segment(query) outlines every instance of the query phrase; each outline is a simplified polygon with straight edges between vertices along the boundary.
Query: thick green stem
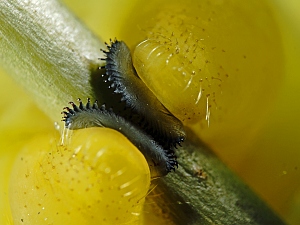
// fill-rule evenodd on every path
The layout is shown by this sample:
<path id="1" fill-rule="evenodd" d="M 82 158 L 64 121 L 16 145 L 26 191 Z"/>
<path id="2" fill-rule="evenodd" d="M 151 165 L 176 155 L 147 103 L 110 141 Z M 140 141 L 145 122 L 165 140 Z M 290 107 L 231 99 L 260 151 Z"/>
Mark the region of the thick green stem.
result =
<path id="1" fill-rule="evenodd" d="M 95 98 L 96 94 L 92 86 L 92 75 L 101 62 L 97 59 L 103 56 L 99 49 L 104 47 L 104 45 L 60 3 L 54 0 L 37 1 L 39 0 L 23 1 L 5 0 L 0 2 L 0 63 L 22 86 L 26 88 L 40 106 L 53 120 L 57 120 L 59 114 L 66 103 L 79 97 L 84 98 L 88 97 Z M 177 224 L 284 224 L 281 220 L 243 183 L 190 132 L 183 148 L 178 150 L 178 159 L 180 166 L 176 172 L 158 180 L 158 185 L 154 192 L 162 194 L 156 200 L 156 205 L 168 213 L 170 220 Z"/>
<path id="2" fill-rule="evenodd" d="M 56 0 L 50 0 L 40 1 L 36 0 L 26 1 L 21 1 L 5 0 L 0 2 L 0 63 L 6 70 L 11 75 L 24 87 L 28 90 L 42 110 L 55 121 L 57 121 L 59 113 L 68 102 L 77 98 L 95 97 L 90 84 L 91 71 L 95 70 L 101 61 L 98 58 L 103 56 L 99 48 L 105 48 L 104 44 L 75 17 L 66 7 Z"/>
<path id="3" fill-rule="evenodd" d="M 189 137 L 182 147 L 176 151 L 178 157 L 179 167 L 175 173 L 171 173 L 157 182 L 157 187 L 152 191 L 155 197 L 148 201 L 155 200 L 155 204 L 148 204 L 152 207 L 158 207 L 162 209 L 173 223 L 179 225 L 194 224 L 192 225 L 229 224 L 267 224 L 278 225 L 284 223 L 261 199 L 228 168 L 190 131 L 186 134 Z"/>

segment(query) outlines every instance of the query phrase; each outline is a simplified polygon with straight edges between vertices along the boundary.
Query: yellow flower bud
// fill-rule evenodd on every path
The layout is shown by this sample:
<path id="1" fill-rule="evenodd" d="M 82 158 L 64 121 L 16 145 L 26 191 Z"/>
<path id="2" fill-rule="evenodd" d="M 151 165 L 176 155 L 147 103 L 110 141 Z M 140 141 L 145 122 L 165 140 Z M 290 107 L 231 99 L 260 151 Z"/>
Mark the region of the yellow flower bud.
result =
<path id="1" fill-rule="evenodd" d="M 10 202 L 14 224 L 62 224 L 65 220 L 70 224 L 122 224 L 126 223 L 139 224 L 141 220 L 141 212 L 145 197 L 149 188 L 150 180 L 149 168 L 143 156 L 124 136 L 113 130 L 102 128 L 92 128 L 75 131 L 70 138 L 65 139 L 66 145 L 58 145 L 58 139 L 47 135 L 33 138 L 22 150 L 16 159 L 11 175 L 10 188 Z"/>

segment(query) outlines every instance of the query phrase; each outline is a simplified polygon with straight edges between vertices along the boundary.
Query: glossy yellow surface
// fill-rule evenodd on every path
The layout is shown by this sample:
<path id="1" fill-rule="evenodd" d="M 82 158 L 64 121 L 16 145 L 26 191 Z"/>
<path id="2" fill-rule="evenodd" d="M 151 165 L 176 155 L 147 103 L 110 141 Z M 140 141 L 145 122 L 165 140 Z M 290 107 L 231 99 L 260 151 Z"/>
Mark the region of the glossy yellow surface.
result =
<path id="1" fill-rule="evenodd" d="M 283 74 L 283 59 L 281 42 L 278 27 L 269 8 L 261 0 L 253 1 L 249 4 L 240 3 L 240 1 L 233 0 L 224 2 L 220 1 L 208 1 L 204 2 L 192 1 L 185 1 L 167 2 L 161 5 L 160 10 L 150 9 L 151 5 L 137 15 L 143 17 L 135 21 L 145 21 L 139 23 L 147 38 L 135 48 L 133 57 L 135 66 L 140 76 L 165 106 L 188 126 L 192 127 L 200 137 L 214 149 L 218 151 L 226 152 L 231 149 L 233 145 L 240 146 L 247 142 L 251 141 L 268 113 L 279 89 Z M 250 19 L 255 14 L 255 19 Z"/>
<path id="2" fill-rule="evenodd" d="M 10 202 L 14 224 L 62 224 L 62 221 L 68 221 L 68 224 L 140 224 L 142 207 L 149 187 L 150 179 L 150 172 L 142 154 L 123 136 L 113 130 L 100 128 L 91 128 L 77 131 L 64 141 L 68 143 L 64 145 L 58 145 L 57 137 L 46 135 L 36 137 L 23 147 L 15 162 L 11 175 L 10 186 Z"/>

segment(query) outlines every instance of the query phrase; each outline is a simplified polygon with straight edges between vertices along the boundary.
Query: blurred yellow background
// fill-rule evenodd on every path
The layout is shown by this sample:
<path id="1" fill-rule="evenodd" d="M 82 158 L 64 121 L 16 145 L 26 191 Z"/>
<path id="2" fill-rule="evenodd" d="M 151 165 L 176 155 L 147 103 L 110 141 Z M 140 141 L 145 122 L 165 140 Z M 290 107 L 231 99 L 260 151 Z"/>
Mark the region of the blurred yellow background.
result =
<path id="1" fill-rule="evenodd" d="M 221 151 L 216 153 L 258 193 L 264 199 L 291 224 L 300 224 L 300 140 L 299 136 L 300 118 L 300 107 L 298 103 L 300 96 L 300 62 L 300 2 L 296 0 L 273 0 L 269 4 L 273 11 L 280 30 L 285 60 L 285 72 L 281 89 L 273 109 L 253 141 L 243 149 L 242 154 L 238 154 L 239 148 L 229 154 Z M 11 79 L 6 77 L 5 73 L 1 71 L 1 79 L 0 90 L 3 97 L 0 100 L 1 108 L 6 110 L 0 110 L 0 130 L 1 134 L 0 141 L 0 167 L 5 173 L 9 173 L 10 163 L 13 159 L 14 153 L 10 141 L 15 140 L 21 141 L 28 138 L 37 132 L 41 132 L 51 129 L 52 124 L 39 110 L 31 110 L 36 107 L 26 95 L 14 83 Z M 68 5 L 87 25 L 91 29 L 101 38 L 105 41 L 115 37 L 122 39 L 122 27 L 126 26 L 127 13 L 135 6 L 138 0 L 124 1 L 113 0 L 105 2 L 94 0 L 89 0 L 84 2 L 77 0 L 64 0 Z M 28 121 L 27 125 L 22 121 L 18 121 L 18 113 L 22 113 L 24 117 L 19 118 L 31 118 L 27 114 L 35 113 L 35 121 Z M 15 132 L 14 127 L 25 126 L 23 132 Z"/>

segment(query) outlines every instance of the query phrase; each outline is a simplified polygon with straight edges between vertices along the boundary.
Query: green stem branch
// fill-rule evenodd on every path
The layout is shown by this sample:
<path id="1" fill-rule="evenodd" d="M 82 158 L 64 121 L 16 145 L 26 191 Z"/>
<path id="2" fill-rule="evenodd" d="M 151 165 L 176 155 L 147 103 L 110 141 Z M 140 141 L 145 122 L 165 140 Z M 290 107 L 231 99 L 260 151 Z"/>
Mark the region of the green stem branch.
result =
<path id="1" fill-rule="evenodd" d="M 98 58 L 103 56 L 99 49 L 106 46 L 72 14 L 66 7 L 56 0 L 37 1 L 21 1 L 5 0 L 0 2 L 0 62 L 6 71 L 16 79 L 32 96 L 43 111 L 50 116 L 52 120 L 57 121 L 57 116 L 68 102 L 77 98 L 95 97 L 90 83 L 91 71 L 96 70 L 101 61 Z"/>

